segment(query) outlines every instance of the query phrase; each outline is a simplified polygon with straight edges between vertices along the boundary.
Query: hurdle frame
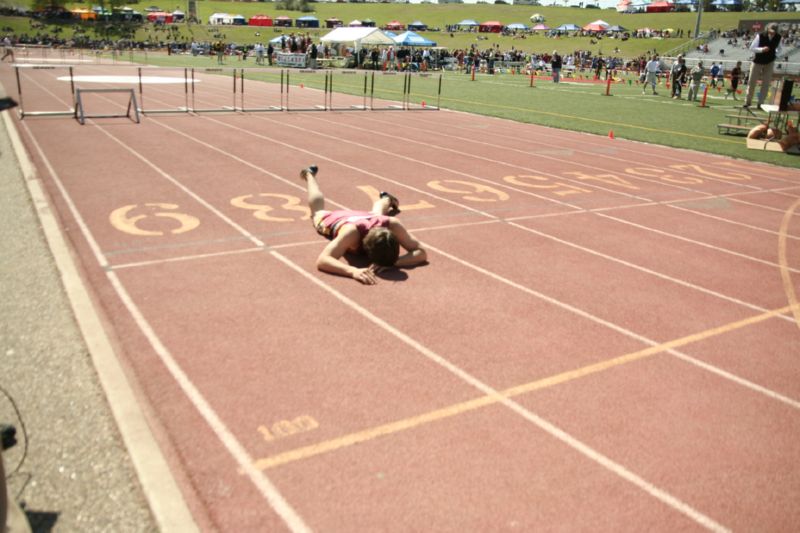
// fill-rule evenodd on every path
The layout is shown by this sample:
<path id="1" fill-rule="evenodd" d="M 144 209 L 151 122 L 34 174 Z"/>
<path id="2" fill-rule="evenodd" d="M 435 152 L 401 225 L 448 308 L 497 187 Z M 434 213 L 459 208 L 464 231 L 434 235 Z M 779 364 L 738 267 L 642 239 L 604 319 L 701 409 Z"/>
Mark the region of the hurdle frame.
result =
<path id="1" fill-rule="evenodd" d="M 74 103 L 72 109 L 61 111 L 25 111 L 24 106 L 22 84 L 20 74 L 20 68 L 35 70 L 54 70 L 66 67 L 61 67 L 52 65 L 18 64 L 14 64 L 18 96 L 18 115 L 21 120 L 28 116 L 70 116 L 77 117 L 77 111 L 74 105 L 75 99 L 75 91 L 73 67 L 69 65 L 68 69 L 70 81 L 70 101 Z"/>
<path id="2" fill-rule="evenodd" d="M 140 123 L 139 110 L 136 99 L 136 95 L 134 89 L 130 88 L 96 88 L 86 89 L 78 88 L 75 94 L 75 116 L 81 125 L 84 125 L 87 118 L 91 119 L 96 118 L 131 118 L 131 110 L 133 110 L 134 116 L 134 120 L 137 124 Z M 84 93 L 126 93 L 130 94 L 126 114 L 110 114 L 88 115 L 84 113 L 81 95 Z"/>

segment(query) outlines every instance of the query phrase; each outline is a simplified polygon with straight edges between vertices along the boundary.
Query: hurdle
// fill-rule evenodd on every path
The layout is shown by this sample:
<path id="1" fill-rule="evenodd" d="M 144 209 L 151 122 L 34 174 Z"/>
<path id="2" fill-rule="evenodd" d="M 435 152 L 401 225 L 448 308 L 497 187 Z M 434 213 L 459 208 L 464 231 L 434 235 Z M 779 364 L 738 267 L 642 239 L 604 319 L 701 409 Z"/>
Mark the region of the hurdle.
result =
<path id="1" fill-rule="evenodd" d="M 184 105 L 176 108 L 164 108 L 146 109 L 145 104 L 142 72 L 148 67 L 138 67 L 137 70 L 138 79 L 139 107 L 138 111 L 144 115 L 148 114 L 185 113 L 190 112 L 189 99 L 189 67 L 183 68 L 184 88 Z M 165 68 L 155 67 L 158 72 L 164 72 Z"/>
<path id="2" fill-rule="evenodd" d="M 18 96 L 17 100 L 18 104 L 18 113 L 21 120 L 28 116 L 76 116 L 76 110 L 74 106 L 66 110 L 58 110 L 26 111 L 24 106 L 22 77 L 20 74 L 20 70 L 27 70 L 38 71 L 42 70 L 53 71 L 66 68 L 68 69 L 70 85 L 70 102 L 75 102 L 75 91 L 73 67 L 59 67 L 51 65 L 21 64 L 14 64 L 16 82 L 17 86 Z"/>
<path id="3" fill-rule="evenodd" d="M 267 95 L 266 105 L 261 105 L 257 104 L 249 107 L 245 104 L 245 72 L 247 72 L 250 79 L 256 80 L 258 78 L 252 77 L 253 74 L 272 75 L 275 73 L 273 69 L 259 68 L 240 68 L 239 77 L 240 84 L 239 86 L 240 104 L 238 109 L 242 112 L 272 112 L 285 110 L 284 101 L 286 94 L 284 88 L 286 73 L 284 69 L 280 69 L 280 98 L 277 105 L 270 105 L 269 95 Z M 257 99 L 264 96 L 267 91 L 263 90 L 258 90 L 260 91 L 248 93 L 248 96 L 252 95 Z"/>
<path id="4" fill-rule="evenodd" d="M 354 89 L 346 94 L 338 93 L 337 94 L 343 95 L 346 103 L 338 107 L 334 106 L 333 99 L 334 90 L 333 85 L 335 72 L 331 71 L 328 88 L 328 110 L 335 111 L 361 111 L 368 110 L 367 101 L 369 86 L 369 72 L 363 71 L 362 79 L 353 85 L 343 85 Z M 362 72 L 354 70 L 341 70 L 336 74 L 343 78 L 357 78 Z M 373 80 L 372 87 L 374 87 L 374 71 L 372 74 Z M 353 99 L 360 100 L 361 103 L 355 103 Z"/>
<path id="5" fill-rule="evenodd" d="M 80 124 L 84 125 L 86 119 L 99 118 L 119 118 L 123 117 L 130 118 L 132 110 L 134 115 L 134 120 L 137 124 L 140 123 L 139 113 L 134 89 L 128 88 L 113 88 L 83 89 L 76 89 L 75 115 Z M 129 94 L 127 109 L 125 114 L 101 114 L 89 115 L 85 113 L 82 95 L 88 93 L 118 93 Z"/>

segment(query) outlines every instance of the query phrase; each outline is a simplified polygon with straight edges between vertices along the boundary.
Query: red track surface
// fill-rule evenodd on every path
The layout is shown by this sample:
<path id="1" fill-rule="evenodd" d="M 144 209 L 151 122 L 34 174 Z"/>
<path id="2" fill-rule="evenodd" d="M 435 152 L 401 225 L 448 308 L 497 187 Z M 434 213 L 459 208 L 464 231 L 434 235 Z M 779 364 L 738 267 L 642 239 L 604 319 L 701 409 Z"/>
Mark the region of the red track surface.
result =
<path id="1" fill-rule="evenodd" d="M 139 126 L 121 118 L 78 125 L 74 120 L 29 118 L 19 125 L 89 282 L 149 409 L 199 524 L 208 530 L 271 531 L 285 528 L 342 531 L 650 530 L 731 529 L 795 532 L 800 525 L 800 308 L 792 309 L 800 281 L 800 171 L 457 113 L 308 113 L 147 116 Z M 391 272 L 374 288 L 318 273 L 313 262 L 323 244 L 305 219 L 298 169 L 317 162 L 328 201 L 353 208 L 370 205 L 363 187 L 394 192 L 406 207 L 401 217 L 428 249 L 430 265 L 403 272 Z M 207 79 L 203 95 L 209 106 L 221 105 L 230 94 L 223 80 Z M 55 80 L 40 78 L 25 87 L 57 106 Z M 154 88 L 147 97 L 169 107 L 181 104 L 173 89 Z"/>

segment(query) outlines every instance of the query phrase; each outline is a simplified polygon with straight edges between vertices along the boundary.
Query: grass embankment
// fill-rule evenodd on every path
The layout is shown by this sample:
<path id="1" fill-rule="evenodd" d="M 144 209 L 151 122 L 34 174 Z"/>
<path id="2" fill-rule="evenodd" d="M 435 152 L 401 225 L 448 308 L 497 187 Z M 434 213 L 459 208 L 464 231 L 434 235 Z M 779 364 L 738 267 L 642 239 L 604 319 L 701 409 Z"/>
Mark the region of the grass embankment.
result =
<path id="1" fill-rule="evenodd" d="M 594 53 L 613 54 L 622 57 L 636 57 L 652 50 L 663 53 L 687 41 L 688 32 L 694 28 L 696 17 L 695 13 L 639 14 L 627 15 L 611 10 L 478 4 L 474 5 L 444 4 L 360 4 L 316 3 L 312 14 L 322 21 L 335 16 L 346 24 L 353 20 L 373 19 L 381 26 L 394 19 L 404 23 L 420 20 L 432 27 L 444 28 L 465 19 L 473 19 L 478 21 L 497 20 L 505 24 L 520 22 L 528 24 L 532 13 L 544 14 L 548 26 L 555 27 L 564 23 L 573 23 L 579 26 L 600 18 L 611 24 L 617 24 L 632 30 L 644 28 L 684 30 L 684 38 L 623 40 L 604 38 L 592 45 L 590 37 L 574 37 L 548 38 L 540 33 L 529 35 L 524 39 L 498 35 L 455 32 L 452 37 L 448 32 L 419 32 L 441 46 L 452 48 L 466 48 L 473 44 L 482 49 L 498 44 L 501 49 L 517 48 L 527 52 L 550 52 L 555 49 L 563 53 L 570 53 L 575 50 L 588 50 Z M 317 38 L 331 30 L 326 29 L 266 28 L 178 24 L 177 40 L 211 41 L 221 36 L 228 42 L 251 44 L 267 40 L 282 32 L 303 31 Z M 205 22 L 212 13 L 225 12 L 242 15 L 248 18 L 256 14 L 266 14 L 274 17 L 284 15 L 295 18 L 306 14 L 295 11 L 279 10 L 273 2 L 228 2 L 203 0 L 198 3 L 198 16 Z M 703 13 L 702 30 L 737 28 L 739 19 L 760 16 L 766 14 L 717 13 Z M 146 23 L 135 34 L 135 39 L 142 41 L 170 41 L 175 37 L 171 31 Z M 35 34 L 28 19 L 0 17 L 0 25 L 11 27 L 15 33 Z M 73 23 L 62 24 L 62 35 L 69 38 L 79 26 Z M 770 13 L 768 17 L 776 19 L 797 18 L 795 13 Z M 94 29 L 101 27 L 90 23 L 82 26 L 90 36 L 98 34 Z M 150 4 L 133 4 L 132 8 L 142 10 Z M 42 32 L 46 33 L 55 26 L 49 24 Z M 87 7 L 87 4 L 76 3 L 73 7 Z"/>
<path id="2" fill-rule="evenodd" d="M 717 124 L 731 121 L 725 115 L 737 113 L 741 100 L 724 99 L 725 91 L 710 90 L 706 109 L 699 107 L 699 101 L 672 100 L 662 82 L 658 96 L 644 95 L 634 76 L 611 85 L 611 96 L 604 96 L 606 84 L 566 81 L 557 85 L 546 79 L 537 79 L 533 89 L 527 76 L 507 73 L 494 75 L 478 74 L 474 82 L 469 75 L 449 72 L 444 74 L 440 106 L 445 108 L 607 136 L 612 131 L 616 137 L 800 168 L 800 156 L 746 149 L 744 137 L 718 134 Z M 424 100 L 429 107 L 437 102 L 438 72 L 427 78 L 413 77 L 411 104 L 419 107 Z M 147 63 L 176 67 L 190 66 L 198 68 L 216 67 L 216 59 L 203 57 L 171 56 L 150 53 L 147 58 Z M 402 99 L 402 77 L 376 75 L 375 80 L 375 98 Z M 363 78 L 359 76 L 344 76 L 334 71 L 336 92 L 363 93 Z M 293 91 L 298 91 L 301 83 L 306 87 L 323 88 L 323 77 L 320 73 L 304 75 L 295 70 L 291 72 Z M 268 73 L 247 73 L 248 79 L 260 79 L 277 83 L 279 70 L 274 69 Z M 254 67 L 252 60 L 227 59 L 226 67 Z M 794 95 L 800 97 L 800 89 L 795 88 Z"/>

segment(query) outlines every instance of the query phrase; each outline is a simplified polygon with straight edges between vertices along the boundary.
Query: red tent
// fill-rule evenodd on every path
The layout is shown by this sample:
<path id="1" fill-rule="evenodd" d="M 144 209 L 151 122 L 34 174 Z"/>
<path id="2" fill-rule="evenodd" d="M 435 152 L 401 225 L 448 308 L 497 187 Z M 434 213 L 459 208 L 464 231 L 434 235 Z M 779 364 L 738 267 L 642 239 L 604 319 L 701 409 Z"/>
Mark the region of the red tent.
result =
<path id="1" fill-rule="evenodd" d="M 586 31 L 590 31 L 597 32 L 605 31 L 607 27 L 600 24 L 591 23 L 584 26 L 583 26 L 582 30 Z"/>
<path id="2" fill-rule="evenodd" d="M 173 22 L 173 16 L 171 13 L 161 12 L 149 12 L 146 19 L 150 22 L 155 22 L 166 23 L 168 24 Z"/>
<path id="3" fill-rule="evenodd" d="M 502 32 L 503 26 L 499 21 L 490 21 L 479 24 L 479 32 L 487 32 L 498 33 Z"/>
<path id="4" fill-rule="evenodd" d="M 401 31 L 405 30 L 405 25 L 402 23 L 398 21 L 394 20 L 386 24 L 385 28 L 383 29 L 394 31 Z"/>
<path id="5" fill-rule="evenodd" d="M 255 26 L 273 26 L 273 20 L 270 16 L 266 15 L 254 15 L 248 20 L 248 25 Z"/>
<path id="6" fill-rule="evenodd" d="M 674 4 L 664 1 L 659 1 L 648 4 L 646 8 L 646 13 L 663 12 L 670 12 L 674 10 Z"/>

